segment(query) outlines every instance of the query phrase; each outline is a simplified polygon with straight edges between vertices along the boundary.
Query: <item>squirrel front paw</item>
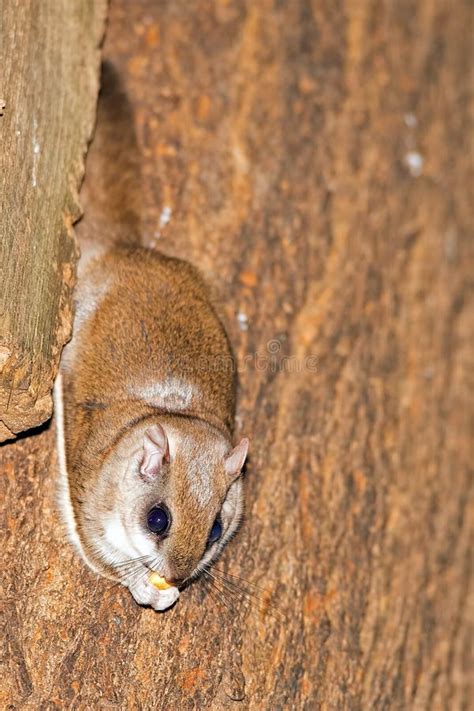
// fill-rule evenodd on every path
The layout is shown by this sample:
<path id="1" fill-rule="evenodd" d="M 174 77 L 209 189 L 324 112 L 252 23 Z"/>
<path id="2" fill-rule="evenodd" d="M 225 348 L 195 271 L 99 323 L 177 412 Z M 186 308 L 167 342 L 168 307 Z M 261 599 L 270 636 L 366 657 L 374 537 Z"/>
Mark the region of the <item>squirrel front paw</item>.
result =
<path id="1" fill-rule="evenodd" d="M 163 611 L 170 607 L 175 603 L 179 596 L 179 590 L 175 587 L 170 587 L 165 590 L 159 590 L 149 582 L 146 577 L 140 580 L 126 584 L 137 603 L 141 605 L 149 606 L 158 611 Z"/>

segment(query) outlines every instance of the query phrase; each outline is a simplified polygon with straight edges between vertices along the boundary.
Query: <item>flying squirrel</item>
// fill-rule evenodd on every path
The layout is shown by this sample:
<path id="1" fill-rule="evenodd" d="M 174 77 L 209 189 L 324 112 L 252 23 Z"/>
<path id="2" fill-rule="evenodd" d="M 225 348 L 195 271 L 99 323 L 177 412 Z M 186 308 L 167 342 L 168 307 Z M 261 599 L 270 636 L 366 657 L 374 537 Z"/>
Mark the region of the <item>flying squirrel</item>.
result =
<path id="1" fill-rule="evenodd" d="M 137 603 L 162 611 L 177 602 L 181 589 L 214 561 L 237 530 L 242 516 L 243 500 L 241 471 L 247 454 L 248 439 L 232 447 L 236 387 L 234 359 L 228 337 L 211 301 L 209 289 L 193 265 L 141 245 L 140 215 L 141 191 L 139 162 L 130 104 L 112 65 L 103 64 L 96 129 L 87 160 L 85 181 L 81 194 L 85 216 L 76 228 L 80 250 L 72 341 L 65 347 L 55 388 L 55 406 L 61 491 L 61 509 L 71 540 L 92 571 L 127 586 Z"/>

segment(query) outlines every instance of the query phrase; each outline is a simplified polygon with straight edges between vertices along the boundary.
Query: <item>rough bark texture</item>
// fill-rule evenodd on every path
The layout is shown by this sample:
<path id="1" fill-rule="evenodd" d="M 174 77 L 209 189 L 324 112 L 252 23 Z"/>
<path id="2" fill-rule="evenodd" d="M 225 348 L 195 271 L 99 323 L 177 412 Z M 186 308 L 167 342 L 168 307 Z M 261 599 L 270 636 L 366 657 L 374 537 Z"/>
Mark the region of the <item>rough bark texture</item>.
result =
<path id="1" fill-rule="evenodd" d="M 14 437 L 18 432 L 40 425 L 52 415 L 51 391 L 62 347 L 69 338 L 71 325 L 71 298 L 77 256 L 71 226 L 80 214 L 77 193 L 83 171 L 86 146 L 92 131 L 98 84 L 99 44 L 104 28 L 106 0 L 40 0 L 8 0 L 2 4 L 1 31 L 2 36 L 0 93 L 5 105 L 0 121 L 1 148 L 0 161 L 0 441 Z"/>
<path id="2" fill-rule="evenodd" d="M 55 504 L 56 461 L 52 430 L 4 447 L 1 454 L 7 500 L 6 627 L 9 649 L 2 685 L 9 708 L 230 709 L 467 709 L 474 695 L 469 683 L 472 606 L 468 609 L 472 525 L 470 363 L 472 359 L 472 243 L 468 237 L 472 215 L 470 56 L 471 3 L 450 0 L 238 2 L 114 1 L 105 54 L 121 69 L 134 106 L 145 175 L 147 240 L 198 265 L 219 290 L 241 367 L 239 430 L 252 438 L 246 485 L 247 511 L 245 526 L 218 566 L 263 588 L 261 605 L 196 584 L 163 616 L 136 606 L 128 592 L 97 578 L 84 567 L 61 536 Z"/>

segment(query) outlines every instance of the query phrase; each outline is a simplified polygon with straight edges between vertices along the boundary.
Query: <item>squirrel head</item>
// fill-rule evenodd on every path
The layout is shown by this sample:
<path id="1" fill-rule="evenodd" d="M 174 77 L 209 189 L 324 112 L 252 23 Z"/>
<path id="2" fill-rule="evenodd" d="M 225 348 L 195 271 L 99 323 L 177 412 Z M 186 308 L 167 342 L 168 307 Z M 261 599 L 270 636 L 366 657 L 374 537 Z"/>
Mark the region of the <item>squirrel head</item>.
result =
<path id="1" fill-rule="evenodd" d="M 237 530 L 242 516 L 243 500 L 241 472 L 248 452 L 248 439 L 243 439 L 233 449 L 227 437 L 208 424 L 193 419 L 164 417 L 137 425 L 122 439 L 103 463 L 100 474 L 81 506 L 78 521 L 83 547 L 96 568 L 106 565 L 125 584 L 135 573 L 133 561 L 137 561 L 136 568 L 148 568 L 157 572 L 178 588 L 195 577 L 218 556 Z"/>

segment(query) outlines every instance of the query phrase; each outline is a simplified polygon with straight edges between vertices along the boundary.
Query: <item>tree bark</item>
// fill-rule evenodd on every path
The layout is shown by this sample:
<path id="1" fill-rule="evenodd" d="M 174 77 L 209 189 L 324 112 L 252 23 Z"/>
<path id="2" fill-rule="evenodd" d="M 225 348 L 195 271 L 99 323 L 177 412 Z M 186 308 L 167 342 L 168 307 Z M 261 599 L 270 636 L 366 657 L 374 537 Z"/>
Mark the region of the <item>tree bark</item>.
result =
<path id="1" fill-rule="evenodd" d="M 469 376 L 472 348 L 472 169 L 469 153 L 473 104 L 466 70 L 470 56 L 472 4 L 445 0 L 274 2 L 167 2 L 114 0 L 105 54 L 120 70 L 134 105 L 144 176 L 146 242 L 197 264 L 219 292 L 241 369 L 238 432 L 252 439 L 246 478 L 246 517 L 241 531 L 217 566 L 235 576 L 218 591 L 199 580 L 165 615 L 137 607 L 128 592 L 89 573 L 60 534 L 54 491 L 57 466 L 52 429 L 1 449 L 6 506 L 6 631 L 10 650 L 2 683 L 9 708 L 80 709 L 351 709 L 467 709 L 473 696 L 469 650 L 472 631 L 470 544 L 472 537 L 472 401 Z M 245 577 L 250 597 L 234 592 Z"/>
<path id="2" fill-rule="evenodd" d="M 0 441 L 14 437 L 21 431 L 40 425 L 52 415 L 51 390 L 58 366 L 61 349 L 70 337 L 71 323 L 71 298 L 77 257 L 72 228 L 80 213 L 77 193 L 83 173 L 86 147 L 92 131 L 98 87 L 99 45 L 104 29 L 106 0 L 66 0 L 41 2 L 9 0 L 2 5 L 2 98 L 5 105 L 0 120 L 2 147 L 0 156 Z"/>

